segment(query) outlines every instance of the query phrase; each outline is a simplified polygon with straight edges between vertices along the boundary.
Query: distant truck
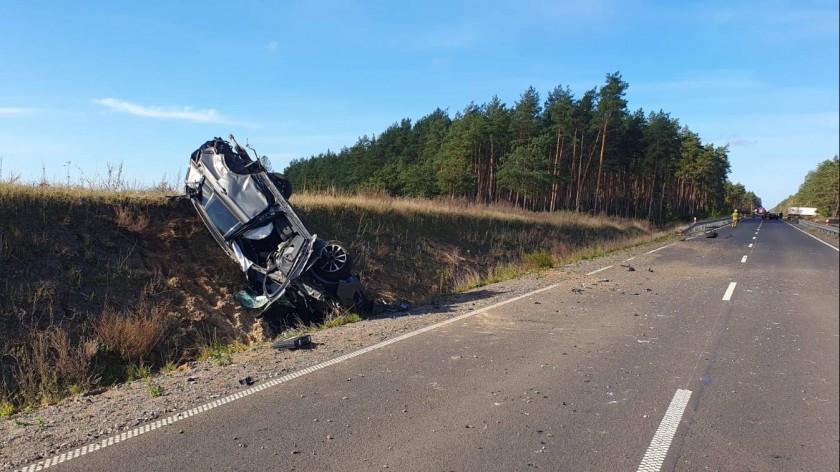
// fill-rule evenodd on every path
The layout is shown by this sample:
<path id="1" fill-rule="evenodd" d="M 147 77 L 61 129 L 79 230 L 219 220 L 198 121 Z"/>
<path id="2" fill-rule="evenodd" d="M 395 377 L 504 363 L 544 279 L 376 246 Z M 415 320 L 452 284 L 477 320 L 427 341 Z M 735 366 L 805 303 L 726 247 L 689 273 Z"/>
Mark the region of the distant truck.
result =
<path id="1" fill-rule="evenodd" d="M 787 212 L 788 216 L 817 216 L 817 208 L 813 207 L 788 207 Z"/>

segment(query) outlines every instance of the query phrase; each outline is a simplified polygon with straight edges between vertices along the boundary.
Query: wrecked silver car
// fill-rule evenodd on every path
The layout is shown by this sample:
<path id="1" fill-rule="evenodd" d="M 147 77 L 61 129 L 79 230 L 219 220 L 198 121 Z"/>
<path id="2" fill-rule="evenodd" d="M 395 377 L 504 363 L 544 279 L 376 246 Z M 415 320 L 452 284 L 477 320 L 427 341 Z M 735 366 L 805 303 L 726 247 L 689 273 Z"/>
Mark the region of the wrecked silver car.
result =
<path id="1" fill-rule="evenodd" d="M 246 276 L 249 289 L 238 292 L 236 298 L 244 307 L 265 309 L 281 300 L 300 314 L 326 314 L 334 310 L 356 308 L 360 311 L 368 311 L 370 303 L 362 290 L 358 277 L 352 274 L 352 257 L 341 244 L 321 239 L 308 231 L 288 203 L 292 190 L 290 183 L 282 175 L 268 172 L 254 151 L 254 159 L 230 135 L 230 142 L 217 137 L 205 143 L 191 155 L 186 181 L 186 194 L 215 240 L 239 266 Z"/>

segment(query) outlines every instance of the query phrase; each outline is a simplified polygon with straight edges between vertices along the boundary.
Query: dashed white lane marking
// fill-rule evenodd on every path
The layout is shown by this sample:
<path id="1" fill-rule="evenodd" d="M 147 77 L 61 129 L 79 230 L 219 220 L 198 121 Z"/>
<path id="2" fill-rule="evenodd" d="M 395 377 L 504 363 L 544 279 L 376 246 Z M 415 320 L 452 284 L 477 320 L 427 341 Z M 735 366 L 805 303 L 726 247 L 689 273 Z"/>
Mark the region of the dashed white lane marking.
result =
<path id="1" fill-rule="evenodd" d="M 589 276 L 611 268 L 614 266 L 610 265 L 587 273 L 585 275 Z M 672 243 L 665 246 L 660 247 L 656 249 L 649 251 L 644 254 L 650 254 L 674 245 L 677 243 Z M 623 261 L 626 262 L 634 260 L 637 256 L 633 256 Z"/>
<path id="2" fill-rule="evenodd" d="M 236 400 L 243 398 L 302 376 L 325 368 L 412 337 L 470 317 L 534 295 L 557 287 L 561 284 L 553 284 L 516 297 L 508 299 L 486 307 L 477 309 L 396 337 L 342 356 L 314 365 L 284 376 L 272 379 L 244 390 L 168 417 L 94 443 L 31 465 L 19 470 L 23 472 L 30 472 L 39 471 L 146 433 L 213 409 Z"/>
<path id="3" fill-rule="evenodd" d="M 589 276 L 608 269 L 613 267 L 613 265 L 609 265 L 609 266 L 604 267 L 590 272 L 585 274 L 585 275 Z"/>
<path id="4" fill-rule="evenodd" d="M 745 263 L 747 260 L 748 256 L 746 255 L 744 255 L 741 260 L 741 263 Z"/>
<path id="5" fill-rule="evenodd" d="M 722 299 L 724 301 L 729 301 L 731 298 L 734 292 L 734 290 L 737 284 L 736 282 L 730 282 L 728 287 Z"/>
<path id="6" fill-rule="evenodd" d="M 748 247 L 751 248 L 754 246 L 753 242 L 752 244 L 751 242 Z"/>
<path id="7" fill-rule="evenodd" d="M 666 248 L 672 246 L 677 243 L 672 243 L 665 246 L 649 251 L 645 254 L 650 254 Z"/>
<path id="8" fill-rule="evenodd" d="M 754 240 L 757 238 L 755 236 L 751 238 Z"/>
<path id="9" fill-rule="evenodd" d="M 642 459 L 637 471 L 642 472 L 656 472 L 660 471 L 689 400 L 691 396 L 692 392 L 688 390 L 678 389 L 675 394 L 668 408 L 660 425 L 655 433 L 650 445 Z"/>

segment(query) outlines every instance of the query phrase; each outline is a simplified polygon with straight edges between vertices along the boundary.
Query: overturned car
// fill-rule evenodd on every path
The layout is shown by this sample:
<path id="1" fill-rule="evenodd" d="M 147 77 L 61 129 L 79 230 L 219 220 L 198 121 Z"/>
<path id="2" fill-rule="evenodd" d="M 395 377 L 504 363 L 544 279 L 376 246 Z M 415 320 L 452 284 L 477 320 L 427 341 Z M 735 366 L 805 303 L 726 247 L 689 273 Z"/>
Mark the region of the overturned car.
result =
<path id="1" fill-rule="evenodd" d="M 191 155 L 186 180 L 185 192 L 214 239 L 239 266 L 246 276 L 248 288 L 238 293 L 236 298 L 244 307 L 266 310 L 278 301 L 301 314 L 324 315 L 336 310 L 355 308 L 363 312 L 369 310 L 370 302 L 362 290 L 358 277 L 352 274 L 352 257 L 340 243 L 321 239 L 307 230 L 288 203 L 292 190 L 290 183 L 282 175 L 268 172 L 256 154 L 253 160 L 230 134 L 230 142 L 217 137 L 205 143 Z"/>

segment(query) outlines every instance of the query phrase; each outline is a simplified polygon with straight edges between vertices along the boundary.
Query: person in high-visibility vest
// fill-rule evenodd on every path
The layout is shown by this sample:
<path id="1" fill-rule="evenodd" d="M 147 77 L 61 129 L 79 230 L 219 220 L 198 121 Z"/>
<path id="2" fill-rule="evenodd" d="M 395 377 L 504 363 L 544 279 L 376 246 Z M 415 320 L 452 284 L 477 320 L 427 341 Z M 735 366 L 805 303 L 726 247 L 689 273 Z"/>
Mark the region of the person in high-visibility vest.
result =
<path id="1" fill-rule="evenodd" d="M 732 215 L 732 223 L 731 225 L 733 228 L 736 227 L 739 219 L 739 214 L 737 209 L 735 209 Z"/>

